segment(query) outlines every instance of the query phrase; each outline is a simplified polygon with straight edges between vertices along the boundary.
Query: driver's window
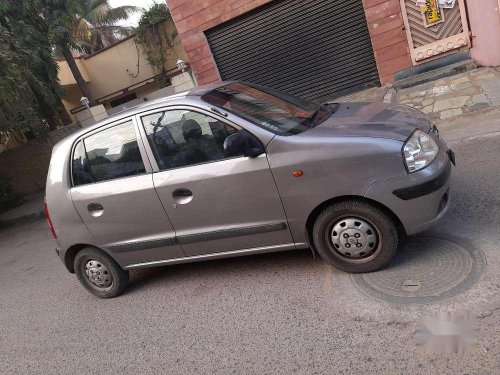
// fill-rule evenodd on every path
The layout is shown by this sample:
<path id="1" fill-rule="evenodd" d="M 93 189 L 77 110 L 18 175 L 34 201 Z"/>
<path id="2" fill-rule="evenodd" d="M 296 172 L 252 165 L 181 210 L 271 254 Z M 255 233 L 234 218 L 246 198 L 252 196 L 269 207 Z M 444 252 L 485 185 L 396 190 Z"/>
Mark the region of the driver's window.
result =
<path id="1" fill-rule="evenodd" d="M 216 119 L 198 112 L 186 110 L 172 110 L 154 113 L 141 118 L 150 145 L 152 149 L 159 167 L 162 170 L 175 168 L 221 160 L 227 157 L 224 151 L 223 144 L 226 138 L 237 130 Z"/>

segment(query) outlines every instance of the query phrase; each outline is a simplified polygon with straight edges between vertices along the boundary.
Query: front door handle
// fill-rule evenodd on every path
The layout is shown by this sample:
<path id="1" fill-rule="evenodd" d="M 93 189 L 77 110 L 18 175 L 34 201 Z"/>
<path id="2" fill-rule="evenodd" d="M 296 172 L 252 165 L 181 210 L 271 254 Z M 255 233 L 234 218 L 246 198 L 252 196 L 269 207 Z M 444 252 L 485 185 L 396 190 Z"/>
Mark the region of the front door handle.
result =
<path id="1" fill-rule="evenodd" d="M 180 188 L 173 191 L 172 196 L 175 202 L 182 205 L 182 204 L 186 204 L 192 201 L 193 197 L 193 193 L 189 189 L 181 188 Z"/>

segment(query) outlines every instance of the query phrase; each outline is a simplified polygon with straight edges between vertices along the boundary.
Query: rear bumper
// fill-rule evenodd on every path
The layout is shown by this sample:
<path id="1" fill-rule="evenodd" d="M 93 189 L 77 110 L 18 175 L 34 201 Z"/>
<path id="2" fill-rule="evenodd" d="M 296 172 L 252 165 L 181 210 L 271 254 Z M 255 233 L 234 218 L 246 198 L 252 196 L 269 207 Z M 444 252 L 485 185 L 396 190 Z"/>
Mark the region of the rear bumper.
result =
<path id="1" fill-rule="evenodd" d="M 399 219 L 403 225 L 408 235 L 419 233 L 430 228 L 443 217 L 449 208 L 450 202 L 451 153 L 446 150 L 441 150 L 433 163 L 423 170 L 415 173 L 378 182 L 370 186 L 365 196 L 366 197 L 379 202 L 389 208 Z"/>

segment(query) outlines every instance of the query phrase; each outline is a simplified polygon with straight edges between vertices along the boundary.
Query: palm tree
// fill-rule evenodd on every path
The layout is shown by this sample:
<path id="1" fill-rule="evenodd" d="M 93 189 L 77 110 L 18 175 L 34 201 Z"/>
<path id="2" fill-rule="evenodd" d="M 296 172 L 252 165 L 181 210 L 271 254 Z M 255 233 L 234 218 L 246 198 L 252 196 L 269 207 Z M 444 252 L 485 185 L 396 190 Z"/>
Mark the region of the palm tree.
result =
<path id="1" fill-rule="evenodd" d="M 129 29 L 115 24 L 119 21 L 127 19 L 131 13 L 137 12 L 138 8 L 131 6 L 110 7 L 108 0 L 47 0 L 47 6 L 43 15 L 48 20 L 52 27 L 52 38 L 57 52 L 63 56 L 67 63 L 83 96 L 89 98 L 91 105 L 96 104 L 91 96 L 86 83 L 77 65 L 72 51 L 80 53 L 91 53 L 103 48 L 129 33 Z"/>
<path id="2" fill-rule="evenodd" d="M 123 6 L 111 8 L 108 0 L 86 0 L 79 3 L 80 7 L 78 14 L 82 16 L 77 16 L 73 34 L 86 52 L 94 52 L 107 46 L 122 38 L 131 34 L 131 29 L 129 28 L 117 25 L 117 22 L 127 19 L 131 14 L 138 11 L 138 8 L 131 6 Z"/>

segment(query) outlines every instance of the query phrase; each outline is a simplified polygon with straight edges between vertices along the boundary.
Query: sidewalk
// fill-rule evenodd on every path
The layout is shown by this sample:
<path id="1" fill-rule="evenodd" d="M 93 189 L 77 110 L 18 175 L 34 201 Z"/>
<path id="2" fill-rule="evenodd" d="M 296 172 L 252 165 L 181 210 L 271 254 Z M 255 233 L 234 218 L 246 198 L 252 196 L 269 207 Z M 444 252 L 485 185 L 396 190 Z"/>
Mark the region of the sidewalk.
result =
<path id="1" fill-rule="evenodd" d="M 331 100 L 335 102 L 346 102 L 350 101 L 361 102 L 380 102 L 389 99 L 391 103 L 408 105 L 427 113 L 431 118 L 443 120 L 452 118 L 463 114 L 500 106 L 500 68 L 485 67 L 404 89 L 396 89 L 389 86 L 369 89 Z"/>
<path id="2" fill-rule="evenodd" d="M 44 208 L 44 193 L 39 193 L 24 197 L 24 203 L 18 207 L 12 209 L 6 212 L 0 214 L 0 228 L 17 225 L 19 225 L 38 220 L 45 217 Z"/>
<path id="3" fill-rule="evenodd" d="M 396 102 L 414 107 L 429 115 L 433 118 L 442 120 L 462 115 L 463 113 L 467 113 L 485 109 L 487 108 L 500 106 L 500 70 L 497 68 L 490 68 L 481 68 L 439 80 L 397 91 Z"/>
<path id="4" fill-rule="evenodd" d="M 348 102 L 383 102 L 386 95 L 394 90 L 389 86 L 384 86 L 380 87 L 376 87 L 353 93 L 345 96 L 339 97 L 329 101 L 333 103 Z"/>
<path id="5" fill-rule="evenodd" d="M 480 111 L 473 112 L 449 119 L 442 120 L 438 120 L 435 122 L 439 129 L 440 133 L 449 144 L 453 144 L 458 142 L 462 142 L 469 139 L 479 137 L 486 137 L 498 135 L 500 132 L 500 107 L 496 107 Z"/>

